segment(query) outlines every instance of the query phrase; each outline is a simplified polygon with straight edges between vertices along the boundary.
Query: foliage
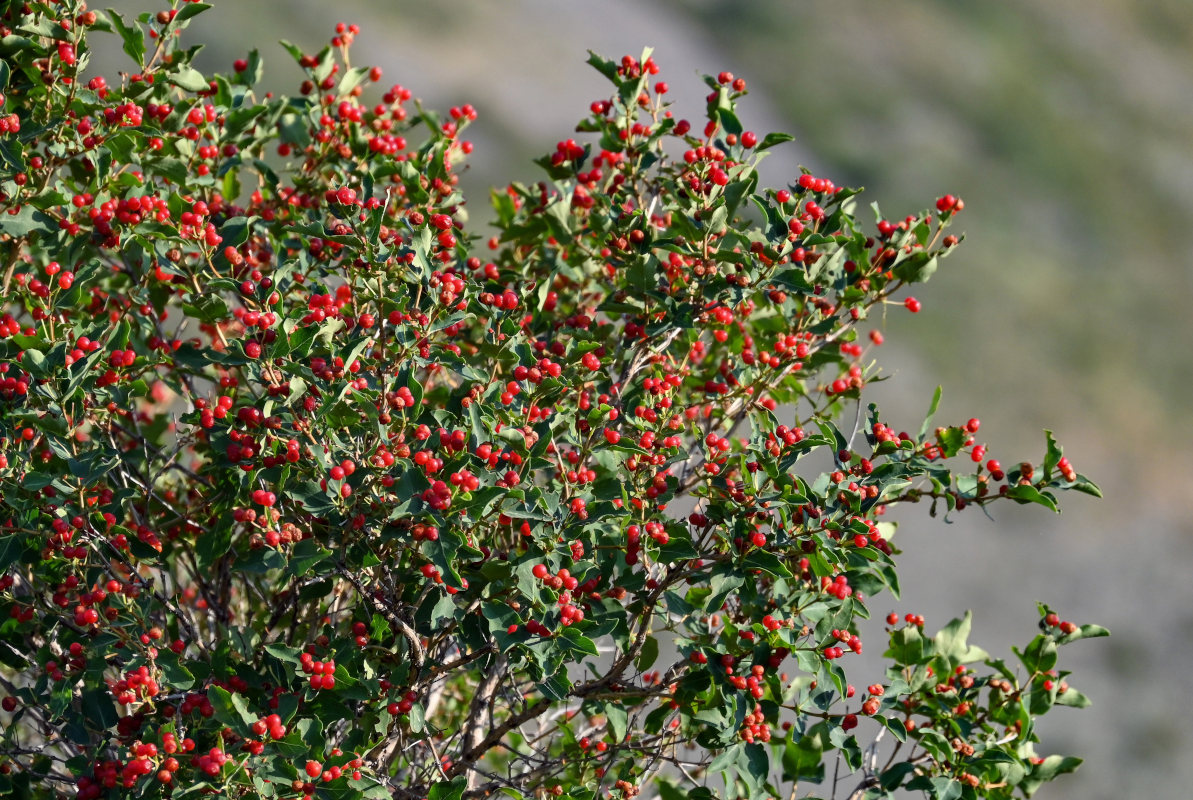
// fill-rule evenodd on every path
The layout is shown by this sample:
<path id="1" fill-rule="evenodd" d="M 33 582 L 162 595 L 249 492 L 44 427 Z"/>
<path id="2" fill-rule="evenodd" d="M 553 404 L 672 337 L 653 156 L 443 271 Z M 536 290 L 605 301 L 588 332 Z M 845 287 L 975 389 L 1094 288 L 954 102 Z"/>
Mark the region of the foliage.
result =
<path id="1" fill-rule="evenodd" d="M 1097 493 L 1048 435 L 1043 462 L 1003 469 L 976 440 L 979 421 L 897 434 L 860 395 L 880 375 L 872 358 L 883 336 L 859 331 L 880 310 L 921 308 L 901 290 L 929 278 L 958 242 L 944 231 L 965 204 L 947 194 L 928 212 L 866 230 L 854 214 L 856 192 L 805 173 L 781 190 L 759 189 L 756 162 L 788 136 L 745 131 L 735 111 L 745 81 L 712 75 L 701 129 L 672 116 L 652 58 L 589 59 L 614 87 L 540 165 L 549 179 L 493 192 L 494 232 L 478 234 L 456 187 L 475 110 L 426 111 L 396 84 L 371 107 L 362 98 L 381 70 L 350 66 L 351 25 L 315 56 L 285 43 L 305 76 L 295 96 L 260 95 L 261 59 L 254 51 L 227 75 L 201 75 L 178 35 L 207 5 L 193 2 L 132 20 L 65 2 L 8 4 L 0 32 L 0 195 L 4 314 L 0 324 L 0 571 L 0 687 L 4 689 L 0 790 L 30 796 L 184 795 L 445 798 L 540 795 L 770 796 L 796 782 L 847 794 L 879 799 L 904 786 L 943 799 L 1027 795 L 1080 760 L 1035 754 L 1035 719 L 1055 706 L 1088 704 L 1057 667 L 1057 646 L 1106 631 L 1072 624 L 1041 605 L 1041 631 L 1010 666 L 968 643 L 969 615 L 926 637 L 921 616 L 888 617 L 887 679 L 858 696 L 843 669 L 876 594 L 899 591 L 889 507 L 923 500 L 948 513 L 1005 499 L 1055 508 L 1058 489 Z M 91 32 L 116 34 L 134 65 L 118 82 L 84 76 Z M 852 732 L 866 716 L 875 735 L 865 747 Z"/>

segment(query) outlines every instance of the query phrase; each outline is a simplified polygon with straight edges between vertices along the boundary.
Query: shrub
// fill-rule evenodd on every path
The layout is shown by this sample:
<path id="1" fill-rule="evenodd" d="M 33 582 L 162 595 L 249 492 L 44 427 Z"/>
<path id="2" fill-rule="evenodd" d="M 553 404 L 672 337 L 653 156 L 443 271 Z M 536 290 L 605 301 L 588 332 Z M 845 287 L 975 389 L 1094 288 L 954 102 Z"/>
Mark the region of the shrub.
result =
<path id="1" fill-rule="evenodd" d="M 68 1 L 6 5 L 0 45 L 3 314 L 0 337 L 0 665 L 3 708 L 0 791 L 29 796 L 387 797 L 561 796 L 766 797 L 799 782 L 875 799 L 904 786 L 943 800 L 1027 794 L 1080 761 L 1035 753 L 1035 719 L 1054 706 L 1088 703 L 1057 668 L 1057 645 L 1106 632 L 1040 609 L 1042 631 L 1008 665 L 968 643 L 968 614 L 926 636 L 922 616 L 887 617 L 886 679 L 856 691 L 842 666 L 863 650 L 857 624 L 898 581 L 888 508 L 918 501 L 947 514 L 1004 500 L 1056 508 L 1056 490 L 1096 491 L 1048 436 L 1042 461 L 1001 466 L 978 440 L 979 420 L 903 433 L 862 400 L 882 337 L 872 317 L 921 309 L 903 290 L 930 277 L 958 240 L 946 232 L 964 203 L 946 194 L 931 212 L 866 227 L 853 214 L 856 192 L 805 172 L 781 190 L 759 188 L 756 162 L 789 136 L 745 131 L 735 111 L 746 82 L 725 73 L 709 78 L 705 116 L 693 124 L 673 116 L 652 58 L 589 59 L 613 87 L 540 165 L 547 179 L 494 191 L 492 229 L 472 225 L 458 185 L 473 107 L 428 112 L 399 84 L 365 101 L 381 70 L 348 66 L 355 26 L 338 26 L 330 45 L 312 56 L 287 43 L 304 76 L 297 95 L 260 93 L 261 58 L 253 51 L 227 74 L 201 75 L 178 36 L 205 4 L 187 3 L 134 21 Z M 92 32 L 116 33 L 133 66 L 117 80 L 84 76 Z"/>

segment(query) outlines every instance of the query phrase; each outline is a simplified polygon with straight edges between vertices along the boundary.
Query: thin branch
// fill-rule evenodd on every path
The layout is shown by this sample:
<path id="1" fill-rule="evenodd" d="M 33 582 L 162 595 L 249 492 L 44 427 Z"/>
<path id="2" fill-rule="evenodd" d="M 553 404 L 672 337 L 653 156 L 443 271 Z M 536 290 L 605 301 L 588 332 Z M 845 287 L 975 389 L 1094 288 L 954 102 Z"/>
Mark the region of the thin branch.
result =
<path id="1" fill-rule="evenodd" d="M 357 578 L 349 570 L 341 566 L 336 569 L 339 574 L 350 582 L 362 599 L 369 603 L 375 610 L 382 614 L 407 641 L 410 657 L 413 664 L 416 677 L 420 674 L 426 661 L 426 652 L 416 631 L 392 609 L 387 605 L 376 598 L 372 593 L 367 591 Z"/>

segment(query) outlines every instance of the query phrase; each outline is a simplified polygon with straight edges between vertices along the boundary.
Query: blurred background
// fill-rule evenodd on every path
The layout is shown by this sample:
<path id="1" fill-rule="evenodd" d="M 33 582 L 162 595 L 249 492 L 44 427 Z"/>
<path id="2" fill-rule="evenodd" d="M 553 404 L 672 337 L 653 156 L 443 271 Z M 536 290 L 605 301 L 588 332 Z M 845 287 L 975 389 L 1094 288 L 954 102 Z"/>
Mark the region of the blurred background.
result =
<path id="1" fill-rule="evenodd" d="M 965 245 L 917 295 L 925 307 L 919 315 L 889 314 L 885 360 L 895 379 L 874 387 L 886 420 L 914 431 L 938 382 L 946 387 L 938 423 L 982 418 L 981 440 L 1005 463 L 1041 458 L 1044 427 L 1052 427 L 1076 468 L 1102 485 L 1106 499 L 1066 496 L 1064 513 L 996 507 L 996 524 L 974 510 L 949 525 L 920 513 L 902 515 L 904 597 L 876 599 L 872 611 L 922 612 L 933 631 L 967 608 L 975 609 L 974 640 L 1000 656 L 1035 633 L 1035 600 L 1048 602 L 1067 620 L 1105 624 L 1114 636 L 1066 647 L 1060 665 L 1095 703 L 1089 710 L 1059 709 L 1044 722 L 1042 753 L 1077 753 L 1088 759 L 1078 773 L 1041 789 L 1038 798 L 1187 797 L 1193 781 L 1193 715 L 1185 692 L 1193 651 L 1193 494 L 1176 475 L 1193 439 L 1182 396 L 1193 386 L 1193 259 L 1183 238 L 1193 215 L 1193 5 L 1187 0 L 1053 0 L 749 3 L 726 0 L 440 0 L 430 3 L 413 0 L 214 0 L 216 8 L 196 19 L 186 38 L 209 45 L 196 64 L 205 71 L 224 70 L 255 46 L 266 59 L 266 88 L 294 92 L 301 73 L 275 41 L 285 38 L 315 53 L 341 21 L 360 25 L 352 62 L 384 67 L 383 86 L 401 82 L 435 109 L 472 102 L 480 116 L 468 135 L 477 145 L 466 181 L 474 218 L 484 220 L 488 185 L 540 177 L 529 159 L 550 150 L 606 91 L 606 81 L 584 63 L 589 48 L 615 59 L 652 45 L 679 115 L 699 119 L 706 90 L 699 75 L 729 70 L 750 84 L 739 112 L 747 129 L 796 134 L 763 164 L 764 186 L 781 187 L 804 165 L 839 184 L 868 187 L 862 206 L 876 200 L 889 218 L 918 212 L 947 192 L 964 198 Z M 109 46 L 90 66 L 113 80 L 125 63 L 113 37 L 96 36 Z M 112 0 L 124 15 L 160 10 L 164 1 Z M 872 635 L 866 653 L 882 650 Z"/>

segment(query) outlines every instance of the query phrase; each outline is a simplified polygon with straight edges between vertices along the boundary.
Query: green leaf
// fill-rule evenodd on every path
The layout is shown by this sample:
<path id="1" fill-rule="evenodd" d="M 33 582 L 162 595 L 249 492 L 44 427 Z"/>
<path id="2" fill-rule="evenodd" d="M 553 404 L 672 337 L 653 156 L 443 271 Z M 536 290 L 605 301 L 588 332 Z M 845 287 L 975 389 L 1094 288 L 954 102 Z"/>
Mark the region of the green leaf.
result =
<path id="1" fill-rule="evenodd" d="M 1078 474 L 1074 482 L 1065 488 L 1071 489 L 1085 493 L 1098 498 L 1103 498 L 1102 492 L 1098 486 L 1084 475 Z"/>
<path id="2" fill-rule="evenodd" d="M 708 766 L 707 771 L 711 773 L 721 772 L 737 764 L 742 755 L 741 751 L 744 749 L 744 743 L 738 742 L 727 748 L 716 756 Z"/>
<path id="3" fill-rule="evenodd" d="M 299 733 L 291 730 L 283 740 L 274 741 L 271 745 L 282 757 L 291 761 L 300 763 L 311 755 L 311 747 L 304 741 Z"/>
<path id="4" fill-rule="evenodd" d="M 562 629 L 559 635 L 559 640 L 562 645 L 572 652 L 586 655 L 597 656 L 598 652 L 597 648 L 594 642 L 579 631 L 577 628 L 568 626 Z"/>
<path id="5" fill-rule="evenodd" d="M 938 256 L 921 251 L 911 254 L 895 265 L 891 270 L 896 277 L 908 283 L 922 283 L 927 281 L 937 270 L 939 262 Z"/>
<path id="6" fill-rule="evenodd" d="M 229 311 L 226 303 L 220 295 L 213 293 L 204 293 L 191 296 L 188 302 L 183 302 L 183 311 L 187 316 L 206 323 L 217 323 L 226 320 L 229 316 Z"/>
<path id="7" fill-rule="evenodd" d="M 1050 494 L 1041 492 L 1032 485 L 1016 485 L 1009 488 L 1005 494 L 1006 497 L 1013 499 L 1022 504 L 1034 503 L 1039 504 L 1057 513 L 1061 512 L 1055 500 Z"/>
<path id="8" fill-rule="evenodd" d="M 689 533 L 685 531 L 672 533 L 667 543 L 659 547 L 657 559 L 660 563 L 672 563 L 689 559 L 697 558 L 699 554 L 691 541 Z M 617 496 L 621 497 L 621 487 L 619 482 Z"/>
<path id="9" fill-rule="evenodd" d="M 802 737 L 793 735 L 787 738 L 782 758 L 783 776 L 784 780 L 809 780 L 816 783 L 822 780 L 824 775 L 823 752 L 828 745 L 827 738 L 828 722 L 820 722 L 807 731 Z"/>
<path id="10" fill-rule="evenodd" d="M 902 720 L 879 714 L 876 719 L 883 724 L 892 734 L 898 741 L 903 742 L 907 740 L 907 730 L 905 725 Z"/>
<path id="11" fill-rule="evenodd" d="M 660 800 L 688 800 L 693 797 L 693 793 L 684 788 L 678 786 L 665 779 L 659 779 L 656 784 L 660 796 Z M 710 800 L 715 799 L 710 796 Z"/>
<path id="12" fill-rule="evenodd" d="M 967 639 L 971 629 L 972 621 L 972 612 L 967 610 L 964 617 L 953 620 L 936 634 L 934 638 L 936 653 L 949 659 L 954 665 L 970 663 L 983 660 L 989 656 L 982 648 L 967 644 Z"/>
<path id="13" fill-rule="evenodd" d="M 1052 755 L 1045 758 L 1042 763 L 1036 765 L 1027 778 L 1021 783 L 1019 788 L 1029 797 L 1044 783 L 1052 780 L 1060 775 L 1073 772 L 1083 763 L 1082 759 L 1071 756 Z"/>
<path id="14" fill-rule="evenodd" d="M 728 596 L 743 585 L 746 581 L 742 575 L 729 573 L 717 573 L 712 576 L 710 583 L 711 591 L 706 601 L 704 609 L 708 613 L 719 611 Z"/>
<path id="15" fill-rule="evenodd" d="M 917 626 L 913 625 L 907 625 L 892 631 L 890 636 L 891 644 L 884 656 L 895 660 L 898 665 L 920 665 L 930 660 L 932 656 L 932 644 L 924 640 Z"/>
<path id="16" fill-rule="evenodd" d="M 302 659 L 299 655 L 302 651 L 297 649 L 297 647 L 289 647 L 285 645 L 273 644 L 269 645 L 265 645 L 265 651 L 275 658 L 292 666 L 296 669 L 302 669 Z"/>
<path id="17" fill-rule="evenodd" d="M 177 158 L 163 157 L 152 162 L 154 170 L 162 176 L 173 183 L 181 185 L 187 183 L 189 176 L 188 168 L 185 162 Z"/>
<path id="18" fill-rule="evenodd" d="M 825 419 L 817 418 L 816 422 L 821 431 L 824 436 L 833 443 L 835 451 L 847 450 L 849 446 L 848 440 L 834 422 L 830 419 Z"/>
<path id="19" fill-rule="evenodd" d="M 707 229 L 713 233 L 719 233 L 725 230 L 728 221 L 729 211 L 727 204 L 720 202 L 713 210 L 707 221 Z"/>
<path id="20" fill-rule="evenodd" d="M 765 793 L 769 772 L 769 751 L 757 742 L 745 745 L 738 760 L 739 773 L 749 789 L 750 798 L 759 797 Z"/>
<path id="21" fill-rule="evenodd" d="M 1103 637 L 1110 636 L 1110 631 L 1104 627 L 1094 624 L 1087 624 L 1081 626 L 1072 633 L 1061 636 L 1057 641 L 1058 645 L 1062 645 L 1083 639 Z"/>
<path id="22" fill-rule="evenodd" d="M 121 15 L 113 9 L 108 9 L 107 13 L 112 25 L 122 40 L 124 52 L 140 67 L 144 66 L 145 47 L 143 29 L 136 23 L 131 24 L 126 23 Z"/>
<path id="23" fill-rule="evenodd" d="M 950 458 L 956 455 L 964 445 L 968 437 L 967 432 L 961 428 L 957 427 L 948 427 L 939 435 L 938 440 L 946 458 Z"/>
<path id="24" fill-rule="evenodd" d="M 31 349 L 26 349 L 23 354 L 22 365 L 33 377 L 38 378 L 46 377 L 49 372 L 46 355 L 39 350 Z"/>
<path id="25" fill-rule="evenodd" d="M 936 730 L 927 728 L 920 728 L 917 737 L 919 745 L 940 760 L 946 760 L 954 754 L 949 739 Z"/>
<path id="26" fill-rule="evenodd" d="M 938 409 L 942 395 L 942 387 L 938 386 L 935 391 L 925 419 L 919 430 L 918 439 L 922 440 L 931 426 L 932 420 Z"/>
<path id="27" fill-rule="evenodd" d="M 298 721 L 294 726 L 294 730 L 309 749 L 321 754 L 325 747 L 325 740 L 323 734 L 323 726 L 321 720 L 314 718 L 305 718 Z"/>
<path id="28" fill-rule="evenodd" d="M 1023 652 L 1019 652 L 1017 648 L 1012 649 L 1018 655 L 1026 668 L 1032 673 L 1045 672 L 1052 669 L 1057 661 L 1057 649 L 1056 642 L 1052 636 L 1045 634 L 1038 634 Z"/>
<path id="29" fill-rule="evenodd" d="M 1085 708 L 1091 706 L 1092 702 L 1088 697 L 1078 690 L 1069 687 L 1065 692 L 1056 694 L 1055 705 L 1078 708 Z"/>
<path id="30" fill-rule="evenodd" d="M 1051 480 L 1052 474 L 1063 455 L 1063 450 L 1055 440 L 1051 430 L 1045 430 L 1046 440 L 1046 453 L 1043 465 L 1044 480 L 1047 482 Z"/>
<path id="31" fill-rule="evenodd" d="M 717 117 L 721 126 L 727 133 L 739 135 L 743 132 L 743 127 L 740 121 L 734 112 L 731 107 L 719 107 L 716 111 Z"/>
<path id="32" fill-rule="evenodd" d="M 963 784 L 951 778 L 945 777 L 935 777 L 931 779 L 931 796 L 937 800 L 957 800 L 961 797 L 963 789 Z"/>
<path id="33" fill-rule="evenodd" d="M 440 531 L 438 539 L 425 544 L 427 554 L 431 561 L 441 572 L 445 580 L 451 585 L 458 587 L 463 586 L 462 579 L 456 569 L 460 564 L 459 555 L 461 551 L 468 553 L 479 553 L 466 545 L 464 539 L 456 530 L 448 528 Z"/>
<path id="34" fill-rule="evenodd" d="M 198 537 L 194 552 L 200 568 L 207 569 L 230 552 L 233 533 L 233 527 L 229 524 L 215 525 Z"/>
<path id="35" fill-rule="evenodd" d="M 639 671 L 646 671 L 654 664 L 658 657 L 659 653 L 659 644 L 657 639 L 653 636 L 647 636 L 643 643 L 643 646 L 636 660 L 636 666 Z"/>
<path id="36" fill-rule="evenodd" d="M 122 318 L 116 329 L 107 343 L 109 347 L 121 349 L 127 347 L 132 333 L 132 328 L 131 324 L 127 318 Z"/>
<path id="37" fill-rule="evenodd" d="M 207 696 L 214 710 L 215 717 L 222 723 L 243 735 L 251 733 L 250 728 L 255 723 L 257 718 L 250 712 L 242 695 L 231 693 L 221 687 L 215 685 L 208 687 Z"/>
<path id="38" fill-rule="evenodd" d="M 209 83 L 198 70 L 188 65 L 181 67 L 177 70 L 168 74 L 168 81 L 172 84 L 190 92 L 201 92 L 209 90 Z"/>
<path id="39" fill-rule="evenodd" d="M 254 223 L 259 219 L 255 216 L 236 216 L 228 219 L 220 228 L 220 232 L 224 245 L 238 247 L 248 241 Z"/>
<path id="40" fill-rule="evenodd" d="M 177 25 L 188 20 L 212 7 L 210 4 L 202 3 L 184 3 L 178 10 L 172 22 L 173 24 Z"/>
<path id="41" fill-rule="evenodd" d="M 467 785 L 467 779 L 463 776 L 458 776 L 449 782 L 440 782 L 431 786 L 427 795 L 428 800 L 461 800 Z"/>
<path id="42" fill-rule="evenodd" d="M 352 92 L 352 90 L 364 83 L 370 71 L 370 67 L 356 67 L 346 71 L 337 88 L 337 93 L 341 95 L 346 95 Z"/>
<path id="43" fill-rule="evenodd" d="M 539 690 L 546 698 L 555 701 L 561 701 L 568 697 L 571 687 L 571 683 L 569 682 L 566 669 L 560 669 L 537 685 Z"/>
<path id="44" fill-rule="evenodd" d="M 2 221 L 4 232 L 16 238 L 24 237 L 35 231 L 52 232 L 57 231 L 57 226 L 52 217 L 28 204 L 21 206 L 17 214 L 13 215 L 5 214 Z"/>
<path id="45" fill-rule="evenodd" d="M 446 593 L 442 593 L 434 604 L 424 603 L 419 610 L 428 609 L 429 613 L 428 621 L 432 629 L 442 629 L 456 616 L 457 608 L 452 596 Z M 506 622 L 494 631 L 494 626 L 490 625 L 490 632 L 504 631 L 511 622 L 515 622 L 517 618 L 515 613 L 511 610 Z"/>
<path id="46" fill-rule="evenodd" d="M 17 534 L 0 536 L 0 573 L 6 572 L 9 566 L 16 562 L 20 557 L 24 549 L 25 543 L 25 535 Z"/>
<path id="47" fill-rule="evenodd" d="M 628 726 L 629 719 L 628 712 L 620 705 L 611 702 L 604 704 L 604 711 L 606 718 L 609 732 L 615 744 L 624 742 Z"/>
<path id="48" fill-rule="evenodd" d="M 776 555 L 766 550 L 754 549 L 742 560 L 742 566 L 749 569 L 759 569 L 777 577 L 791 578 L 793 574 Z"/>
<path id="49" fill-rule="evenodd" d="M 297 62 L 301 62 L 304 55 L 303 50 L 296 45 L 284 39 L 278 42 L 293 58 Z"/>
<path id="50" fill-rule="evenodd" d="M 272 782 L 263 777 L 262 772 L 258 771 L 252 775 L 252 782 L 257 791 L 258 796 L 262 798 L 271 798 L 276 796 L 276 790 Z"/>
<path id="51" fill-rule="evenodd" d="M 879 785 L 886 791 L 892 791 L 902 785 L 904 779 L 909 775 L 914 774 L 917 768 L 915 764 L 909 761 L 902 761 L 885 770 L 879 777 Z"/>
<path id="52" fill-rule="evenodd" d="M 779 132 L 773 132 L 765 135 L 760 142 L 756 145 L 755 150 L 760 152 L 768 149 L 776 145 L 794 140 L 794 136 L 790 134 Z"/>
<path id="53" fill-rule="evenodd" d="M 72 475 L 84 486 L 89 486 L 95 483 L 105 476 L 108 472 L 119 464 L 120 457 L 117 452 L 103 448 L 88 451 L 76 458 L 68 459 L 67 464 Z"/>
<path id="54" fill-rule="evenodd" d="M 586 62 L 595 68 L 616 85 L 620 86 L 622 79 L 618 72 L 618 65 L 614 62 L 606 59 L 589 49 L 589 57 Z"/>
<path id="55" fill-rule="evenodd" d="M 83 715 L 93 730 L 105 731 L 119 723 L 119 717 L 110 693 L 104 689 L 90 689 L 83 692 L 81 698 Z"/>
<path id="56" fill-rule="evenodd" d="M 362 797 L 366 800 L 391 800 L 393 793 L 391 788 L 385 783 L 373 783 L 362 790 Z M 518 793 L 510 795 L 516 797 L 521 800 L 522 796 Z M 369 776 L 361 776 L 366 781 L 370 780 Z M 511 792 L 514 790 L 505 790 Z"/>
<path id="57" fill-rule="evenodd" d="M 833 726 L 830 730 L 830 742 L 838 748 L 850 769 L 857 772 L 861 767 L 862 755 L 860 747 L 855 736 L 849 734 L 841 727 Z"/>
<path id="58" fill-rule="evenodd" d="M 165 683 L 173 689 L 185 691 L 191 688 L 195 683 L 195 677 L 190 671 L 180 664 L 177 657 L 170 653 L 168 658 L 166 654 L 159 654 L 157 662 L 162 672 Z"/>
<path id="59" fill-rule="evenodd" d="M 331 550 L 325 548 L 314 539 L 304 539 L 293 547 L 290 555 L 288 569 L 291 574 L 298 577 L 310 574 L 313 566 L 333 555 Z"/>
<path id="60" fill-rule="evenodd" d="M 408 720 L 411 732 L 420 733 L 425 729 L 425 709 L 421 703 L 413 703 L 409 712 Z"/>
<path id="61" fill-rule="evenodd" d="M 253 48 L 249 52 L 247 60 L 247 67 L 245 71 L 241 73 L 240 78 L 246 85 L 253 86 L 260 82 L 263 75 L 263 62 L 257 49 Z"/>

